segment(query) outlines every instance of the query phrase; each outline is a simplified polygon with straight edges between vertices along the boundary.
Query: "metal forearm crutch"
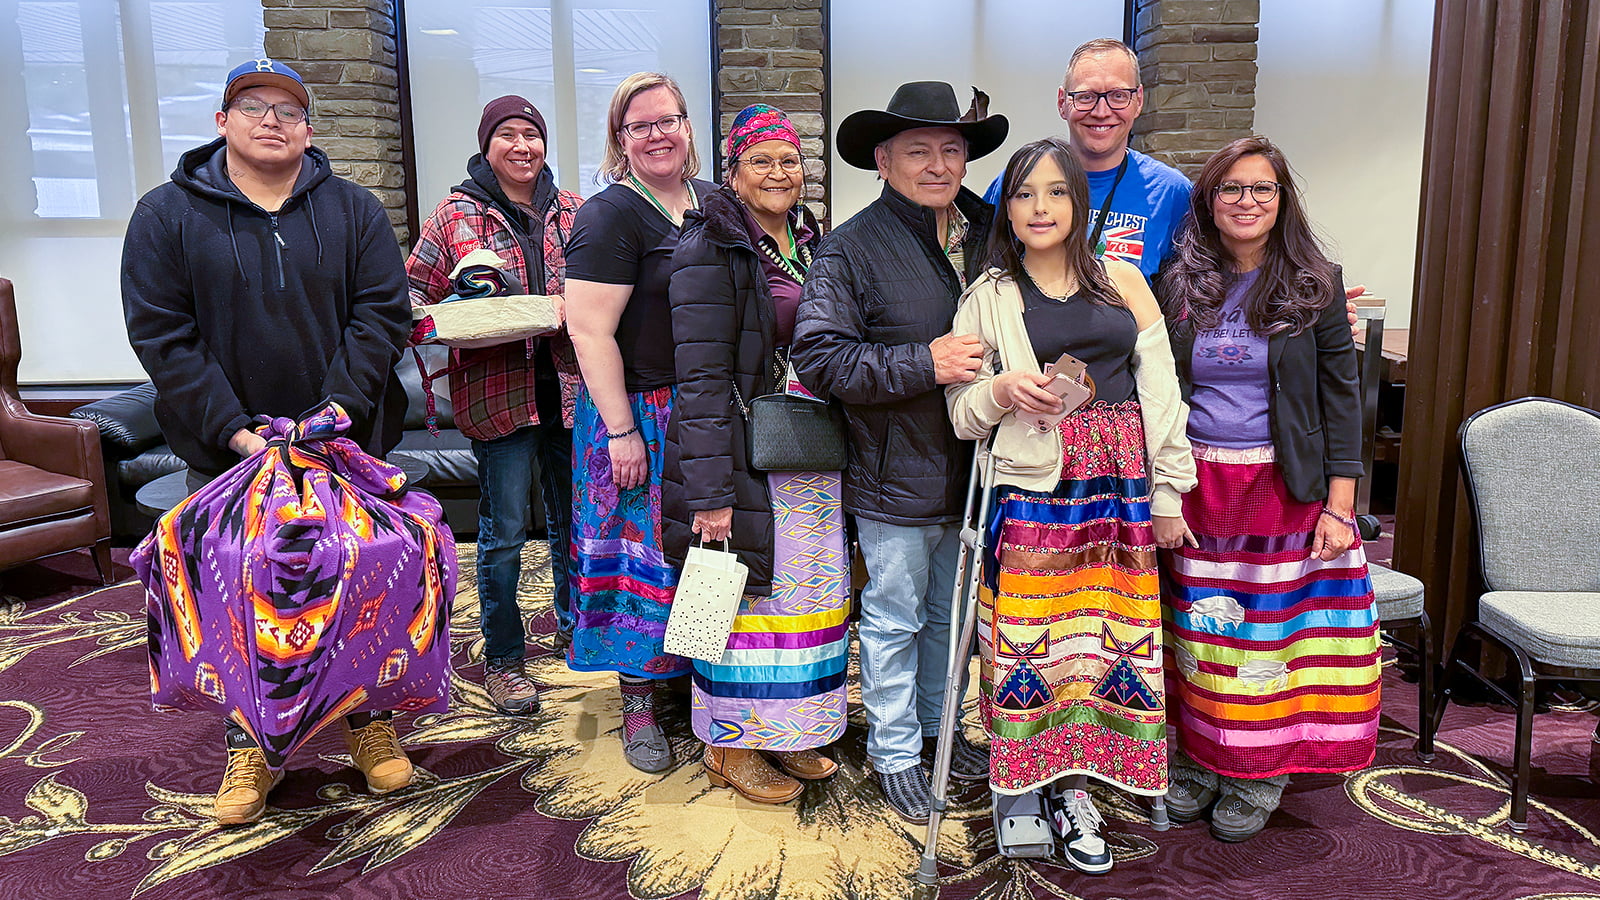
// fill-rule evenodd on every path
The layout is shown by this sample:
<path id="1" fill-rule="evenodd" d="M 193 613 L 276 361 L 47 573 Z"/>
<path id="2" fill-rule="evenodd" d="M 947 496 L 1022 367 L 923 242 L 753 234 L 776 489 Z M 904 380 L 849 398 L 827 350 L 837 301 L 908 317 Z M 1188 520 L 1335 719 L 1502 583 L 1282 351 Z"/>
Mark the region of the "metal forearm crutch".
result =
<path id="1" fill-rule="evenodd" d="M 978 604 L 977 597 L 982 568 L 981 551 L 987 526 L 994 472 L 992 455 L 983 441 L 975 450 L 959 537 L 960 545 L 955 582 L 952 590 L 950 623 L 951 639 L 946 681 L 932 777 L 932 799 L 927 833 L 916 879 L 921 884 L 929 887 L 937 884 L 937 838 L 941 821 L 948 806 L 948 787 L 954 736 L 958 723 L 962 698 L 962 675 L 970 657 L 971 644 L 975 636 Z"/>

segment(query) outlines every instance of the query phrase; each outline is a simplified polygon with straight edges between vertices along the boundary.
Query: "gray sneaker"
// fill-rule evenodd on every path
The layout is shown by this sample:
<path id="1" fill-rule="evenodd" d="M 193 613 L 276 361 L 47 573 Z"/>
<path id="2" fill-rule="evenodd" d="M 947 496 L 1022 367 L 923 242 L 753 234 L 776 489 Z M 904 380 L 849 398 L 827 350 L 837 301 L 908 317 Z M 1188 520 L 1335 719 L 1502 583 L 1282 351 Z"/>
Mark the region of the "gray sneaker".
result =
<path id="1" fill-rule="evenodd" d="M 1254 805 L 1240 797 L 1228 793 L 1213 807 L 1210 831 L 1214 838 L 1225 842 L 1236 843 L 1249 840 L 1263 829 L 1271 813 Z"/>
<path id="2" fill-rule="evenodd" d="M 624 752 L 625 759 L 635 768 L 646 773 L 659 773 L 672 767 L 676 761 L 669 743 L 658 725 L 652 724 L 636 730 L 632 739 L 625 739 Z"/>
<path id="3" fill-rule="evenodd" d="M 1218 798 L 1217 790 L 1205 787 L 1200 787 L 1188 782 L 1173 779 L 1169 784 L 1168 792 L 1165 799 L 1170 820 L 1177 823 L 1187 823 L 1199 820 Z"/>
<path id="4" fill-rule="evenodd" d="M 495 707 L 501 712 L 513 715 L 533 715 L 540 709 L 537 687 L 526 675 L 522 659 L 510 661 L 486 663 L 484 685 Z"/>

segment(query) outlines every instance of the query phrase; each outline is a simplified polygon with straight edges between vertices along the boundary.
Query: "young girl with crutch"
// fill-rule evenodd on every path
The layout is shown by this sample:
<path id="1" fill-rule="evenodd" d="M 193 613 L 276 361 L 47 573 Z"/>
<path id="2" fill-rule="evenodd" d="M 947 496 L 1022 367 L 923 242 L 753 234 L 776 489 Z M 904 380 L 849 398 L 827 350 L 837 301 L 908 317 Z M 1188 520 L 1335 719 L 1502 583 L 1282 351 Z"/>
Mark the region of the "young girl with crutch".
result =
<path id="1" fill-rule="evenodd" d="M 1110 848 L 1099 832 L 1103 822 L 1086 789 L 1090 777 L 1137 795 L 1161 797 L 1167 788 L 1167 746 L 1156 547 L 1175 547 L 1188 537 L 1181 515 L 1181 497 L 1196 481 L 1184 427 L 1187 417 L 1161 312 L 1139 269 L 1116 259 L 1097 260 L 1087 240 L 1087 180 L 1065 141 L 1053 138 L 1026 145 L 1008 161 L 990 241 L 991 269 L 970 287 L 955 318 L 954 332 L 976 334 L 985 346 L 984 364 L 973 382 L 948 386 L 947 401 L 957 435 L 967 440 L 993 437 L 994 503 L 983 538 L 984 572 L 978 594 L 977 632 L 981 653 L 980 712 L 990 740 L 990 783 L 997 800 L 1042 790 L 1068 862 L 1085 873 L 1105 873 L 1113 866 Z"/>

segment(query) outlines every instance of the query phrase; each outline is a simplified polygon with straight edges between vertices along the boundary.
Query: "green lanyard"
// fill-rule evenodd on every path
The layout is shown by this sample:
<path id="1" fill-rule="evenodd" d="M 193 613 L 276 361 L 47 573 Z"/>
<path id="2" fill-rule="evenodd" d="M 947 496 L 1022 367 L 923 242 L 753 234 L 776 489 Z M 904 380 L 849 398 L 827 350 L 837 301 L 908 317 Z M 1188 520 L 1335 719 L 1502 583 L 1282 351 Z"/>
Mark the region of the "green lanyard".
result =
<path id="1" fill-rule="evenodd" d="M 631 173 L 628 177 L 633 186 L 643 193 L 652 204 L 670 221 L 676 224 L 680 221 L 674 218 L 650 190 Z M 694 192 L 691 187 L 689 192 L 691 209 L 696 208 Z"/>

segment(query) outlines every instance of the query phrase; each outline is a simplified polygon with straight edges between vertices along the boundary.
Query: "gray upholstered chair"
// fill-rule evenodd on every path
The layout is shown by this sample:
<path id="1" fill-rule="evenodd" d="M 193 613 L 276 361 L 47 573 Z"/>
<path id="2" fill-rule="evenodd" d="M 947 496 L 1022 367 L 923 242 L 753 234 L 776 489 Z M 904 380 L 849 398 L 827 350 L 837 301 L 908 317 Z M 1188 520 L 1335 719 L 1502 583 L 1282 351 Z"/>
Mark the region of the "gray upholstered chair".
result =
<path id="1" fill-rule="evenodd" d="M 1430 727 L 1435 686 L 1434 677 L 1437 661 L 1431 635 L 1431 624 L 1424 605 L 1424 584 L 1414 577 L 1374 563 L 1369 563 L 1369 570 L 1377 606 L 1381 629 L 1389 634 L 1390 642 L 1417 652 L 1419 660 L 1418 739 L 1416 751 L 1422 761 L 1431 762 L 1434 756 L 1433 733 Z M 1395 631 L 1409 632 L 1410 644 L 1395 637 Z"/>
<path id="2" fill-rule="evenodd" d="M 1431 728 L 1437 730 L 1458 673 L 1470 674 L 1517 709 L 1515 755 L 1509 825 L 1515 831 L 1526 830 L 1535 690 L 1539 680 L 1600 681 L 1600 412 L 1545 398 L 1526 398 L 1483 409 L 1465 420 L 1459 433 L 1462 466 L 1477 526 L 1477 549 L 1485 591 L 1480 597 L 1477 618 L 1461 627 L 1444 673 L 1443 688 Z M 1514 662 L 1509 676 L 1510 692 L 1468 662 L 1467 646 L 1495 647 Z"/>

